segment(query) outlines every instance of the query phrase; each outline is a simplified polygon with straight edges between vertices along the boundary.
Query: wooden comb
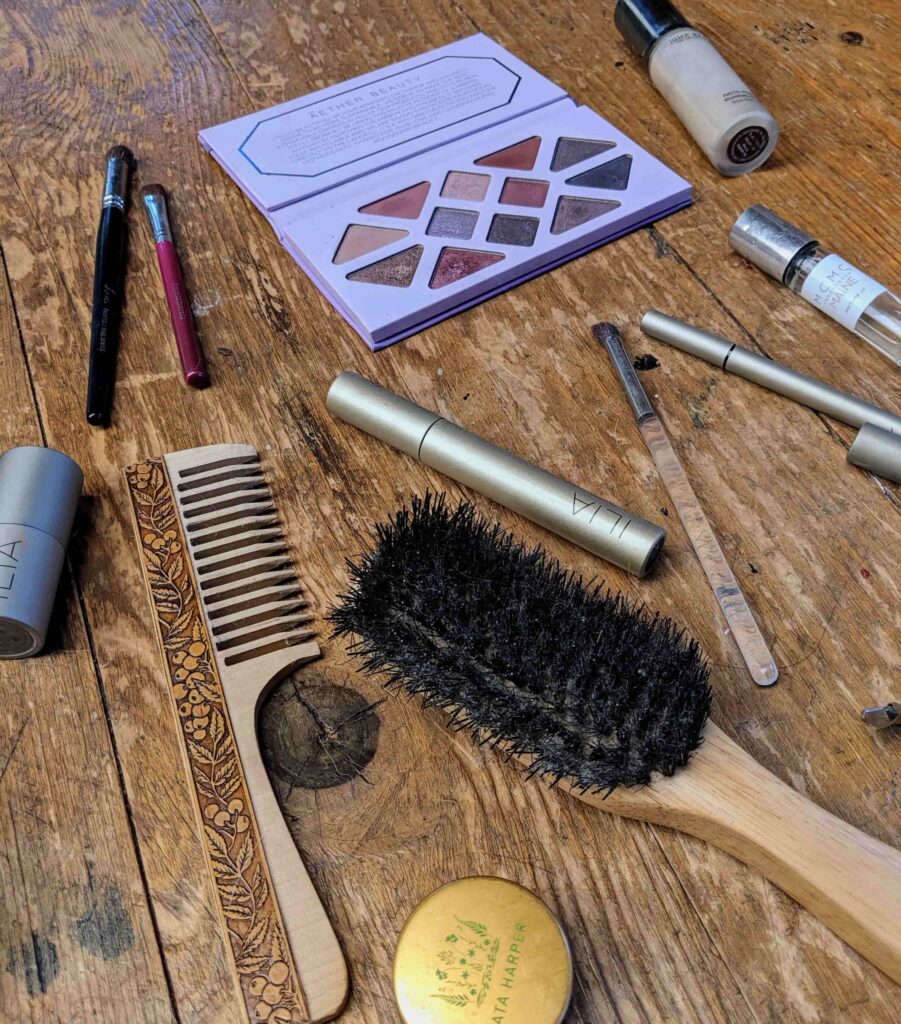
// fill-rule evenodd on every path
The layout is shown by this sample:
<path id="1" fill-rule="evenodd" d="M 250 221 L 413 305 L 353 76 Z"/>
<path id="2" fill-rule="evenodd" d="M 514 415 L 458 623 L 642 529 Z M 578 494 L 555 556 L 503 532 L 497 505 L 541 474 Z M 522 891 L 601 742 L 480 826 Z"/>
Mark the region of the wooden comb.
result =
<path id="1" fill-rule="evenodd" d="M 309 1024 L 334 1018 L 344 1006 L 348 991 L 347 969 L 339 944 L 282 816 L 261 759 L 256 732 L 257 709 L 274 684 L 298 666 L 320 656 L 307 603 L 290 557 L 256 449 L 248 445 L 214 445 L 166 455 L 126 468 L 144 571 L 169 682 L 169 689 L 227 945 L 232 955 L 236 985 L 249 1020 Z"/>

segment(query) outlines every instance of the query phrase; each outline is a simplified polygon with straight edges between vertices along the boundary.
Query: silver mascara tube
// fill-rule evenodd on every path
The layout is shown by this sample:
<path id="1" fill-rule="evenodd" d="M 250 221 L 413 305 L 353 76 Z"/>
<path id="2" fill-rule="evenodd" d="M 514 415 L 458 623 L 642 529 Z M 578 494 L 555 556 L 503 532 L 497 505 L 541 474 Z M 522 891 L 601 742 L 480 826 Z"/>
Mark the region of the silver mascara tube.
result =
<path id="1" fill-rule="evenodd" d="M 331 413 L 532 521 L 637 576 L 644 576 L 654 563 L 665 541 L 665 530 L 606 501 L 538 467 L 353 372 L 340 373 L 330 387 L 325 403 Z"/>
<path id="2" fill-rule="evenodd" d="M 901 417 L 791 369 L 781 363 L 760 356 L 717 335 L 705 331 L 655 310 L 649 310 L 642 318 L 640 326 L 646 334 L 688 353 L 849 425 L 859 427 L 871 423 L 891 433 L 901 433 Z"/>

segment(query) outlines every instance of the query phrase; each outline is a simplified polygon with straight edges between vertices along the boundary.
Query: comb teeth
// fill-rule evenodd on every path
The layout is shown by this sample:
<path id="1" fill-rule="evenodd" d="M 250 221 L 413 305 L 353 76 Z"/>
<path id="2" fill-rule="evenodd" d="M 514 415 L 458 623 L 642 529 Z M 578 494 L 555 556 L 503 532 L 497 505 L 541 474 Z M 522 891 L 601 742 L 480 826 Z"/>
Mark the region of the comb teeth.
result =
<path id="1" fill-rule="evenodd" d="M 175 471 L 175 487 L 196 576 L 214 646 L 226 665 L 236 664 L 314 639 L 313 616 L 298 578 L 257 453 L 249 448 L 245 454 Z"/>

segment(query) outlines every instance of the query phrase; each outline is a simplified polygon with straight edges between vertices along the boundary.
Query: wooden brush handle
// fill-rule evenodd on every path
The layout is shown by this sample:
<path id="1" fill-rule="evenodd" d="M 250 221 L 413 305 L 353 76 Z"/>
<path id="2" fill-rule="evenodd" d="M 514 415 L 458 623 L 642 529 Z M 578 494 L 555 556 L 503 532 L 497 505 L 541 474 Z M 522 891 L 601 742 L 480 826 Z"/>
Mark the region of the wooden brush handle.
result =
<path id="1" fill-rule="evenodd" d="M 589 803 L 609 811 L 671 827 L 704 839 L 759 871 L 827 925 L 851 947 L 901 984 L 901 853 L 825 811 L 775 777 L 711 723 L 707 724 L 704 742 L 685 769 L 640 791 L 617 790 L 606 800 L 599 796 L 583 796 Z"/>

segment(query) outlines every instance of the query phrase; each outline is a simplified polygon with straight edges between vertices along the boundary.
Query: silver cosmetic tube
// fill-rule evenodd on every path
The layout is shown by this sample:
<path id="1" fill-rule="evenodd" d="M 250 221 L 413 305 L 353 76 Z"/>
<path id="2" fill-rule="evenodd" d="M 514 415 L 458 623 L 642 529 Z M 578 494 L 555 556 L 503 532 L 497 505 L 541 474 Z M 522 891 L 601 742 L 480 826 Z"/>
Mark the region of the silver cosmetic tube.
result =
<path id="1" fill-rule="evenodd" d="M 859 431 L 847 454 L 847 461 L 879 476 L 901 483 L 901 433 L 890 433 L 868 422 Z"/>
<path id="2" fill-rule="evenodd" d="M 354 373 L 343 372 L 332 382 L 325 404 L 333 415 L 346 421 L 532 521 L 639 577 L 647 574 L 664 544 L 665 530 L 610 503 L 502 449 L 431 412 Z"/>
<path id="3" fill-rule="evenodd" d="M 655 310 L 650 310 L 643 316 L 640 326 L 646 334 L 820 412 L 856 428 L 868 422 L 892 433 L 901 433 L 901 417 L 791 369 L 773 360 L 762 357 L 736 344 Z"/>

